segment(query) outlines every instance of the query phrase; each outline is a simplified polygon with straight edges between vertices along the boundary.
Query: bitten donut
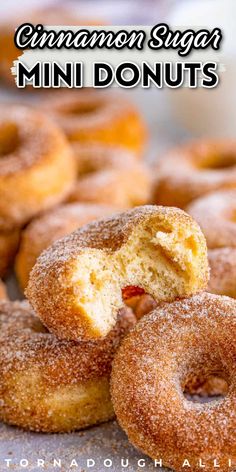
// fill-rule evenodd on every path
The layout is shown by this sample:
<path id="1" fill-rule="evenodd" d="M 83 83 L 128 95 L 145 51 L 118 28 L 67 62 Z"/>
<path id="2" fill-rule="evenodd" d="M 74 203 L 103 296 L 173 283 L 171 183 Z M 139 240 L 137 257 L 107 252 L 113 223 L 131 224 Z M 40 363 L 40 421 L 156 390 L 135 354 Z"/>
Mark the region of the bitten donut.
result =
<path id="1" fill-rule="evenodd" d="M 61 131 L 44 116 L 29 108 L 20 106 L 1 105 L 0 132 L 0 230 L 5 230 L 22 225 L 39 212 L 51 207 L 66 198 L 76 178 L 76 169 L 74 159 L 69 144 Z"/>
<path id="2" fill-rule="evenodd" d="M 5 285 L 1 280 L 0 278 L 0 299 L 5 299 L 7 298 L 7 294 L 6 290 Z"/>
<path id="3" fill-rule="evenodd" d="M 236 299 L 236 247 L 234 248 L 221 248 L 213 249 L 208 251 L 208 257 L 210 268 L 210 278 L 207 290 L 212 293 L 229 296 Z"/>
<path id="4" fill-rule="evenodd" d="M 210 192 L 223 189 L 236 188 L 236 141 L 217 141 L 197 141 L 178 148 L 171 151 L 159 161 L 156 167 L 156 176 L 154 179 L 152 197 L 153 203 L 164 205 L 173 205 L 184 209 L 191 201 L 204 195 Z"/>
<path id="5" fill-rule="evenodd" d="M 104 340 L 88 342 L 82 341 L 78 343 L 66 341 L 61 341 L 47 331 L 32 311 L 27 302 L 2 302 L 0 304 L 0 419 L 4 422 L 22 427 L 29 430 L 47 432 L 64 432 L 84 428 L 111 419 L 114 415 L 109 392 L 109 381 L 113 356 L 121 340 L 130 327 L 134 326 L 135 320 L 134 315 L 127 309 L 121 312 L 115 327 Z"/>
<path id="6" fill-rule="evenodd" d="M 115 145 L 122 146 L 131 150 L 138 155 L 142 153 L 146 139 L 146 128 L 140 115 L 132 103 L 129 102 L 126 95 L 116 94 L 113 92 L 105 92 L 101 90 L 78 90 L 56 94 L 47 98 L 41 105 L 44 111 L 55 120 L 55 122 L 64 130 L 70 141 L 78 141 L 82 143 L 100 142 L 106 145 Z"/>
<path id="7" fill-rule="evenodd" d="M 55 243 L 39 257 L 31 273 L 26 293 L 33 307 L 49 330 L 60 338 L 71 339 L 90 339 L 105 336 L 115 324 L 117 312 L 124 304 L 121 290 L 128 286 L 141 288 L 156 300 L 169 301 L 179 297 L 186 297 L 205 288 L 208 278 L 207 250 L 204 237 L 198 226 L 189 215 L 178 209 L 152 206 L 142 206 L 87 225 Z"/>
<path id="8" fill-rule="evenodd" d="M 133 444 L 154 459 L 162 458 L 163 465 L 178 471 L 186 470 L 199 471 L 199 461 L 205 464 L 205 471 L 214 471 L 214 459 L 220 466 L 220 470 L 225 472 L 229 470 L 228 459 L 235 465 L 236 457 L 235 443 L 236 439 L 236 365 L 235 361 L 236 353 L 236 301 L 230 298 L 203 293 L 190 298 L 166 304 L 141 320 L 123 342 L 115 357 L 113 364 L 111 387 L 113 405 L 119 422 Z M 199 372 L 207 377 L 212 374 L 224 379 L 228 385 L 228 392 L 225 398 L 211 403 L 196 403 L 188 400 L 184 395 L 185 386 L 193 375 Z M 186 459 L 190 465 L 186 467 Z"/>
<path id="9" fill-rule="evenodd" d="M 0 71 L 0 77 L 1 81 L 4 81 L 5 85 L 16 86 L 14 77 L 11 73 L 11 69 L 13 66 L 13 62 L 17 59 L 21 52 L 16 47 L 14 43 L 14 36 L 16 28 L 26 22 L 34 24 L 52 25 L 69 25 L 73 26 L 82 25 L 89 25 L 102 23 L 98 18 L 92 22 L 91 19 L 79 17 L 70 8 L 64 8 L 60 5 L 55 5 L 54 3 L 53 7 L 47 7 L 39 8 L 29 11 L 23 13 L 18 11 L 16 16 L 12 16 L 6 20 L 0 21 L 0 48 L 1 52 Z M 30 90 L 36 91 L 40 91 L 40 89 L 34 89 L 30 88 Z"/>
<path id="10" fill-rule="evenodd" d="M 0 229 L 0 277 L 1 277 L 5 276 L 13 261 L 18 247 L 20 237 L 20 233 L 19 229 L 13 229 L 10 231 L 1 231 Z M 0 159 L 1 161 L 1 156 Z"/>
<path id="11" fill-rule="evenodd" d="M 15 267 L 18 280 L 22 288 L 25 288 L 28 282 L 30 272 L 40 254 L 52 244 L 52 243 L 82 226 L 94 220 L 97 220 L 111 215 L 118 211 L 114 207 L 102 205 L 95 205 L 83 203 L 72 203 L 59 206 L 55 209 L 51 210 L 36 218 L 22 231 L 19 249 L 16 259 Z"/>
<path id="12" fill-rule="evenodd" d="M 217 192 L 210 194 L 195 201 L 187 208 L 188 213 L 198 222 L 206 238 L 208 247 L 211 249 L 223 247 L 236 247 L 236 190 L 230 190 L 232 191 Z"/>
<path id="13" fill-rule="evenodd" d="M 133 206 L 138 206 L 147 203 L 150 198 L 150 178 L 147 167 L 142 163 L 137 161 L 133 153 L 123 148 L 98 144 L 81 145 L 80 143 L 73 143 L 73 149 L 78 167 L 78 179 L 69 197 L 69 201 L 83 201 L 110 204 L 126 209 Z"/>

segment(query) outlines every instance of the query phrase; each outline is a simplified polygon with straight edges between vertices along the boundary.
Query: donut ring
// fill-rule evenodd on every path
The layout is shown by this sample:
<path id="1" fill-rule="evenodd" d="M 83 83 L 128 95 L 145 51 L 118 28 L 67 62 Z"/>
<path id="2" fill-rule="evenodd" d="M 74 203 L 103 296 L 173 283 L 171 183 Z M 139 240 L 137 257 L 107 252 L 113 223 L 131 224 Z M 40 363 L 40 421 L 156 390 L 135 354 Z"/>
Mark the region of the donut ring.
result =
<path id="1" fill-rule="evenodd" d="M 73 143 L 73 149 L 78 165 L 78 179 L 68 200 L 73 201 L 93 202 L 114 205 L 125 209 L 134 206 L 145 204 L 150 198 L 150 180 L 147 168 L 143 163 L 138 162 L 134 155 L 124 149 L 112 146 L 106 146 L 99 144 L 82 145 L 79 143 Z"/>
<path id="2" fill-rule="evenodd" d="M 197 200 L 190 205 L 187 210 L 190 215 L 198 222 L 206 238 L 208 247 L 211 249 L 223 247 L 236 247 L 236 190 L 231 191 L 217 192 L 208 195 Z"/>
<path id="3" fill-rule="evenodd" d="M 60 338 L 71 339 L 90 339 L 105 336 L 115 324 L 118 309 L 123 306 L 122 289 L 128 286 L 140 287 L 157 300 L 169 301 L 179 297 L 185 297 L 204 289 L 208 278 L 208 266 L 205 240 L 198 226 L 186 213 L 178 209 L 152 206 L 143 206 L 87 225 L 55 243 L 39 257 L 31 272 L 26 294 L 38 315 L 49 330 Z"/>
<path id="4" fill-rule="evenodd" d="M 216 294 L 229 296 L 236 299 L 236 247 L 234 248 L 225 248 L 213 249 L 208 251 L 208 257 L 210 268 L 210 280 L 208 286 L 208 291 Z"/>
<path id="5" fill-rule="evenodd" d="M 122 312 L 113 331 L 103 340 L 95 342 L 82 342 L 78 343 L 58 340 L 46 330 L 30 308 L 27 302 L 5 302 L 1 301 L 0 307 L 0 419 L 7 423 L 19 426 L 29 430 L 47 432 L 64 432 L 84 428 L 113 418 L 114 414 L 109 392 L 109 381 L 112 361 L 115 352 L 122 338 L 135 321 L 134 315 L 127 309 Z"/>
<path id="6" fill-rule="evenodd" d="M 190 463 L 191 471 L 199 471 L 199 458 L 206 464 L 205 471 L 213 471 L 213 463 L 214 459 L 220 463 L 220 470 L 224 472 L 229 470 L 228 459 L 231 458 L 234 465 L 236 458 L 235 444 L 236 440 L 236 366 L 235 362 L 236 350 L 235 340 L 236 332 L 236 301 L 230 298 L 203 293 L 189 299 L 166 304 L 141 320 L 123 342 L 115 357 L 113 364 L 111 387 L 113 406 L 119 422 L 133 444 L 154 459 L 163 458 L 163 465 L 177 471 L 184 470 L 183 465 L 186 457 Z M 228 394 L 222 401 L 202 404 L 188 401 L 183 394 L 186 382 L 200 370 L 206 376 L 217 373 L 228 383 Z"/>
<path id="7" fill-rule="evenodd" d="M 0 299 L 7 299 L 7 294 L 5 286 L 5 285 L 0 279 Z"/>
<path id="8" fill-rule="evenodd" d="M 0 277 L 2 277 L 6 275 L 8 270 L 12 263 L 14 258 L 17 251 L 18 246 L 20 237 L 20 232 L 18 229 L 14 229 L 10 231 L 0 231 Z"/>
<path id="9" fill-rule="evenodd" d="M 39 212 L 45 209 L 49 208 L 63 200 L 69 193 L 76 177 L 76 172 L 74 160 L 70 147 L 61 131 L 44 117 L 31 109 L 24 106 L 1 106 L 0 134 L 0 229 L 3 230 L 22 225 Z"/>
<path id="10" fill-rule="evenodd" d="M 133 105 L 127 100 L 127 96 L 99 90 L 78 91 L 56 94 L 49 96 L 41 105 L 44 111 L 63 129 L 70 141 L 78 141 L 81 143 L 99 142 L 105 145 L 122 146 L 131 150 L 138 156 L 142 154 L 146 138 L 146 129 L 140 115 Z"/>
<path id="11" fill-rule="evenodd" d="M 100 219 L 111 215 L 117 210 L 110 206 L 100 205 L 92 205 L 84 203 L 73 203 L 60 206 L 53 210 L 51 210 L 33 220 L 23 231 L 21 235 L 21 240 L 18 253 L 16 259 L 15 267 L 18 280 L 22 288 L 25 288 L 28 282 L 30 272 L 36 262 L 38 256 L 54 242 L 70 233 L 80 227 L 94 220 Z"/>
<path id="12" fill-rule="evenodd" d="M 156 177 L 153 184 L 152 199 L 154 203 L 165 205 L 173 205 L 183 209 L 192 201 L 210 192 L 232 188 L 236 188 L 236 141 L 198 141 L 178 148 L 162 158 L 156 167 Z"/>

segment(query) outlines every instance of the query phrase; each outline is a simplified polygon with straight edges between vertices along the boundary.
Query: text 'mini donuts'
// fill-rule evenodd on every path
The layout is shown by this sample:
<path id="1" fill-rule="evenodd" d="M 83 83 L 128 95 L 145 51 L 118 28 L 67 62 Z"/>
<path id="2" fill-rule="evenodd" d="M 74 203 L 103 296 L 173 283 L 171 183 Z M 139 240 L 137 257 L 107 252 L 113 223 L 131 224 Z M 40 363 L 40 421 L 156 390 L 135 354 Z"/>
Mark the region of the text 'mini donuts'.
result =
<path id="1" fill-rule="evenodd" d="M 214 191 L 236 188 L 236 141 L 224 140 L 216 141 L 201 140 L 180 147 L 171 151 L 159 161 L 156 167 L 156 178 L 154 179 L 152 200 L 155 204 L 174 206 L 184 208 L 195 199 Z"/>
<path id="2" fill-rule="evenodd" d="M 111 388 L 113 405 L 119 422 L 133 444 L 154 459 L 162 458 L 163 465 L 178 471 L 188 470 L 199 472 L 199 459 L 206 465 L 203 470 L 210 472 L 214 471 L 214 459 L 220 466 L 219 471 L 229 472 L 229 458 L 235 466 L 236 456 L 236 365 L 235 361 L 236 355 L 236 301 L 230 298 L 203 293 L 190 298 L 166 304 L 141 320 L 123 342 L 113 362 Z M 208 403 L 196 403 L 188 400 L 184 395 L 185 386 L 197 373 L 207 378 L 213 374 L 225 380 L 228 385 L 228 392 L 224 398 Z M 189 466 L 184 466 L 187 458 Z"/>
<path id="3" fill-rule="evenodd" d="M 181 210 L 173 208 L 150 206 L 142 206 L 87 225 L 55 243 L 39 257 L 31 273 L 26 293 L 33 307 L 45 325 L 60 338 L 71 339 L 90 339 L 105 336 L 115 324 L 118 310 L 123 306 L 122 290 L 130 286 L 140 288 L 156 300 L 163 301 L 170 301 L 176 298 L 189 296 L 204 289 L 208 280 L 208 265 L 205 239 L 199 227 L 192 218 Z"/>
<path id="4" fill-rule="evenodd" d="M 135 323 L 134 315 L 127 309 L 120 311 L 116 325 L 104 340 L 85 342 L 61 341 L 47 331 L 33 312 L 27 302 L 8 302 L 0 301 L 0 420 L 27 429 L 40 432 L 65 432 L 80 429 L 106 421 L 113 418 L 114 414 L 109 391 L 109 383 L 112 360 L 121 340 L 127 332 Z"/>

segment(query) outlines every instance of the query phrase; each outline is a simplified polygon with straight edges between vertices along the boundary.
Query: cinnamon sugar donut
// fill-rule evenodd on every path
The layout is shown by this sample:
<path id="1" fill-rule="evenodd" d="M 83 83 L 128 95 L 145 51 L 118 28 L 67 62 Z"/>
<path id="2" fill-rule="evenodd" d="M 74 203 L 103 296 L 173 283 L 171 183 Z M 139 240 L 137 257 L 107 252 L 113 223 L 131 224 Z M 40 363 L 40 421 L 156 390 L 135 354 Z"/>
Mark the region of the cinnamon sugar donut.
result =
<path id="1" fill-rule="evenodd" d="M 114 329 L 104 340 L 89 342 L 82 341 L 78 343 L 67 341 L 61 341 L 47 331 L 32 311 L 27 302 L 2 302 L 0 304 L 0 419 L 7 423 L 19 426 L 29 430 L 47 432 L 64 432 L 84 428 L 111 419 L 114 414 L 109 392 L 109 380 L 113 356 L 122 338 L 135 321 L 133 314 L 127 309 L 121 313 Z"/>
<path id="2" fill-rule="evenodd" d="M 193 203 L 186 209 L 199 224 L 206 238 L 208 247 L 211 249 L 223 247 L 236 247 L 236 190 L 216 192 L 198 199 Z"/>
<path id="3" fill-rule="evenodd" d="M 59 206 L 55 209 L 49 211 L 33 220 L 25 229 L 21 234 L 21 239 L 18 254 L 17 254 L 15 267 L 18 280 L 22 288 L 25 288 L 28 282 L 30 272 L 42 251 L 48 248 L 52 243 L 82 226 L 94 220 L 100 219 L 111 215 L 117 211 L 114 207 L 102 205 L 95 205 L 83 203 L 73 203 Z"/>
<path id="4" fill-rule="evenodd" d="M 119 422 L 133 444 L 154 459 L 162 458 L 163 465 L 178 471 L 185 470 L 183 461 L 189 460 L 189 471 L 199 471 L 199 459 L 205 464 L 205 471 L 214 471 L 214 460 L 220 464 L 220 470 L 224 472 L 229 470 L 228 460 L 231 459 L 234 466 L 236 459 L 236 411 L 235 407 L 236 397 L 236 346 L 235 342 L 236 332 L 236 301 L 230 298 L 203 293 L 189 299 L 177 301 L 157 309 L 141 320 L 123 342 L 115 357 L 113 364 L 111 387 L 113 405 Z M 207 377 L 216 373 L 228 383 L 228 392 L 225 398 L 211 403 L 193 403 L 183 396 L 184 388 L 189 379 L 199 371 Z"/>
<path id="5" fill-rule="evenodd" d="M 127 100 L 127 96 L 109 91 L 105 92 L 101 90 L 76 90 L 52 95 L 46 99 L 41 105 L 43 110 L 54 119 L 57 124 L 64 130 L 70 141 L 78 141 L 81 143 L 99 142 L 105 145 L 122 146 L 131 150 L 138 156 L 142 153 L 146 138 L 146 129 L 141 117 L 134 105 Z"/>
<path id="6" fill-rule="evenodd" d="M 10 231 L 1 231 L 0 229 L 0 277 L 1 277 L 5 276 L 14 259 L 18 246 L 20 237 L 20 233 L 19 229 L 13 229 Z M 0 159 L 1 161 L 1 156 Z"/>
<path id="7" fill-rule="evenodd" d="M 0 229 L 7 229 L 24 224 L 38 212 L 51 207 L 64 199 L 68 195 L 76 176 L 75 164 L 70 147 L 61 131 L 42 115 L 26 107 L 2 105 L 0 123 Z"/>
<path id="8" fill-rule="evenodd" d="M 73 149 L 78 165 L 78 179 L 69 198 L 70 201 L 84 201 L 115 205 L 121 208 L 127 208 L 144 204 L 150 199 L 150 179 L 147 167 L 142 163 L 137 161 L 134 154 L 120 147 L 108 146 L 101 144 L 89 144 L 82 145 L 79 143 L 73 143 Z"/>
<path id="9" fill-rule="evenodd" d="M 11 69 L 13 66 L 13 62 L 19 57 L 21 53 L 14 43 L 14 35 L 17 27 L 26 22 L 34 24 L 52 25 L 69 25 L 73 26 L 82 25 L 92 25 L 101 23 L 100 19 L 93 20 L 86 18 L 78 17 L 75 12 L 61 6 L 53 4 L 53 7 L 39 8 L 19 14 L 19 11 L 16 17 L 13 15 L 6 20 L 0 21 L 0 49 L 1 53 L 0 70 L 0 78 L 7 86 L 15 86 L 15 80 L 11 73 Z M 40 89 L 32 89 L 31 90 L 38 90 Z"/>
<path id="10" fill-rule="evenodd" d="M 198 226 L 188 215 L 179 209 L 150 206 L 143 206 L 87 225 L 55 243 L 39 257 L 31 273 L 26 293 L 33 307 L 49 330 L 60 338 L 71 339 L 90 339 L 105 336 L 115 324 L 118 309 L 123 306 L 122 289 L 128 286 L 140 287 L 158 301 L 170 301 L 178 297 L 189 296 L 205 288 L 208 277 L 208 266 L 205 239 Z"/>
<path id="11" fill-rule="evenodd" d="M 213 249 L 208 251 L 208 257 L 210 268 L 210 278 L 208 286 L 208 291 L 212 293 L 229 296 L 236 299 L 236 247 L 234 248 L 221 248 Z"/>
<path id="12" fill-rule="evenodd" d="M 154 179 L 152 201 L 155 203 L 165 205 L 173 205 L 184 209 L 191 201 L 210 192 L 223 189 L 236 188 L 236 141 L 224 140 L 216 141 L 197 141 L 178 148 L 171 151 L 159 161 L 156 167 L 156 178 Z"/>
<path id="13" fill-rule="evenodd" d="M 5 285 L 0 279 L 0 299 L 5 299 L 7 298 L 7 294 L 5 286 Z"/>

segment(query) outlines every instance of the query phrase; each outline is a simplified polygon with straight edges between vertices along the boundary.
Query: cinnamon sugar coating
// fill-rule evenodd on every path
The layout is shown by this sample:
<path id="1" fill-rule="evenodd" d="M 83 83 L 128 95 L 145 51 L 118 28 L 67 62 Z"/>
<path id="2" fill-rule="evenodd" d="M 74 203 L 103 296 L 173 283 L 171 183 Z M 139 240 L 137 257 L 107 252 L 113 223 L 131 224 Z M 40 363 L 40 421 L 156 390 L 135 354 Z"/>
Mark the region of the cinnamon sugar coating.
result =
<path id="1" fill-rule="evenodd" d="M 81 143 L 101 143 L 105 145 L 114 145 L 122 146 L 131 150 L 138 156 L 142 154 L 146 139 L 147 130 L 141 116 L 135 106 L 127 100 L 127 95 L 110 91 L 92 90 L 78 90 L 67 93 L 56 94 L 46 98 L 41 104 L 42 110 L 52 117 L 55 122 L 64 130 L 70 141 L 78 141 Z"/>
<path id="2" fill-rule="evenodd" d="M 227 191 L 223 191 L 212 193 L 193 202 L 187 209 L 188 213 L 198 222 L 206 238 L 208 247 L 211 249 L 223 247 L 236 247 L 236 190 L 229 190 Z"/>
<path id="3" fill-rule="evenodd" d="M 11 424 L 35 431 L 50 432 L 61 432 L 84 428 L 111 419 L 114 414 L 109 392 L 109 382 L 112 360 L 121 340 L 127 332 L 135 323 L 134 315 L 127 309 L 120 312 L 116 326 L 105 339 L 98 341 L 85 342 L 61 341 L 47 331 L 26 302 L 6 302 L 0 301 L 0 419 Z"/>
<path id="4" fill-rule="evenodd" d="M 195 199 L 213 191 L 236 188 L 236 140 L 199 140 L 186 145 L 181 146 L 172 150 L 157 163 L 156 168 L 156 176 L 154 179 L 152 197 L 152 202 L 157 204 L 166 205 L 174 205 L 180 208 L 184 208 Z"/>
<path id="5" fill-rule="evenodd" d="M 208 251 L 208 257 L 210 268 L 210 278 L 208 286 L 208 291 L 212 293 L 224 295 L 236 298 L 236 247 L 234 248 L 221 248 L 213 249 Z"/>
<path id="6" fill-rule="evenodd" d="M 18 280 L 22 288 L 26 288 L 28 281 L 30 272 L 42 251 L 48 248 L 52 243 L 82 226 L 92 221 L 109 216 L 118 211 L 117 208 L 106 205 L 97 205 L 85 203 L 72 203 L 62 205 L 43 214 L 31 221 L 27 227 L 21 232 L 21 239 L 15 266 Z"/>
<path id="7" fill-rule="evenodd" d="M 178 297 L 189 296 L 204 289 L 208 280 L 208 264 L 205 240 L 197 224 L 184 212 L 175 208 L 143 206 L 87 225 L 55 243 L 41 254 L 31 272 L 26 294 L 35 310 L 48 329 L 60 338 L 71 339 L 90 339 L 106 336 L 115 324 L 118 310 L 123 306 L 122 289 L 128 286 L 140 287 L 157 301 L 170 301 Z"/>
<path id="8" fill-rule="evenodd" d="M 150 177 L 148 169 L 144 163 L 137 160 L 135 154 L 124 148 L 116 146 L 106 145 L 99 143 L 82 144 L 76 141 L 72 146 L 78 168 L 78 178 L 70 195 L 69 201 L 76 201 L 107 204 L 116 206 L 123 209 L 144 204 L 148 202 L 150 198 Z"/>
<path id="9" fill-rule="evenodd" d="M 7 299 L 7 294 L 5 286 L 5 285 L 0 279 L 0 299 Z"/>
<path id="10" fill-rule="evenodd" d="M 41 211 L 49 208 L 65 199 L 71 189 L 76 176 L 75 162 L 69 145 L 61 131 L 44 116 L 31 109 L 24 106 L 2 105 L 1 110 L 0 129 L 0 230 L 8 230 L 24 224 L 31 218 Z"/>
<path id="11" fill-rule="evenodd" d="M 119 422 L 133 444 L 154 459 L 163 458 L 164 465 L 178 471 L 183 470 L 183 461 L 187 458 L 191 465 L 190 471 L 199 471 L 199 458 L 205 463 L 205 471 L 215 471 L 213 464 L 214 459 L 221 465 L 220 470 L 224 472 L 229 471 L 228 458 L 235 464 L 236 458 L 235 444 L 236 440 L 236 366 L 235 362 L 236 352 L 235 338 L 236 334 L 236 301 L 231 298 L 205 293 L 164 305 L 141 320 L 123 342 L 115 357 L 113 364 L 111 386 L 113 405 Z M 194 403 L 185 398 L 183 393 L 186 383 L 196 374 L 208 376 L 216 373 L 228 383 L 228 394 L 222 399 L 207 403 Z"/>

